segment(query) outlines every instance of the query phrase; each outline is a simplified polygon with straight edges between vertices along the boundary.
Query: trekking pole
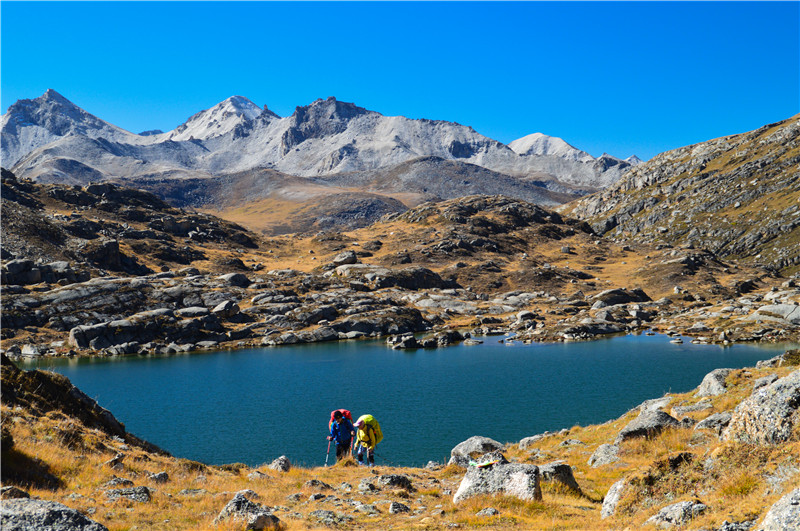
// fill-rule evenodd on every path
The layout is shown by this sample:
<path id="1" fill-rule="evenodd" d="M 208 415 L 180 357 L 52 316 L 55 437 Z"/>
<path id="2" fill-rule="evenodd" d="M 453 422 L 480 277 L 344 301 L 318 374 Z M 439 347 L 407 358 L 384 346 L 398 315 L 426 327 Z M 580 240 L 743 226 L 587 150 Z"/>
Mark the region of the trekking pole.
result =
<path id="1" fill-rule="evenodd" d="M 330 451 L 331 440 L 329 438 L 328 443 L 327 451 L 326 455 L 325 466 L 329 465 L 328 464 L 328 460 Z"/>

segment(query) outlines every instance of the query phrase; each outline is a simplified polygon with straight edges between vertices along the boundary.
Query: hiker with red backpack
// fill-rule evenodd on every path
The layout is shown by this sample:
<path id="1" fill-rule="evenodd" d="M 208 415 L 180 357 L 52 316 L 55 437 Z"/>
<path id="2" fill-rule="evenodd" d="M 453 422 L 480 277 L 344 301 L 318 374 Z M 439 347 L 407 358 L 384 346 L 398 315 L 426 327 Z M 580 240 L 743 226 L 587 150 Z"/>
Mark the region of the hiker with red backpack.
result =
<path id="1" fill-rule="evenodd" d="M 352 416 L 349 410 L 343 409 L 332 411 L 329 427 L 329 434 L 327 438 L 330 441 L 336 441 L 336 458 L 338 462 L 349 454 L 352 439 L 355 435 L 355 429 L 352 423 Z"/>

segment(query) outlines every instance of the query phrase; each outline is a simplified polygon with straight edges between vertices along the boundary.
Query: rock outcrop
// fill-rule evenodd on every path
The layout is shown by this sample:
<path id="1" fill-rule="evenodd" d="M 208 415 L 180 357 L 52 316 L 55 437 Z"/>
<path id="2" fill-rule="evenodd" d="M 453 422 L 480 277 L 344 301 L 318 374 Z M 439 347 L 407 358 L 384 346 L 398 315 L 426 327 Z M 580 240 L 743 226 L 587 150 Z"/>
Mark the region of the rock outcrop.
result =
<path id="1" fill-rule="evenodd" d="M 758 527 L 759 531 L 783 531 L 791 529 L 800 529 L 800 489 L 795 489 L 784 496 L 770 508 L 760 526 Z"/>
<path id="2" fill-rule="evenodd" d="M 788 440 L 800 425 L 800 369 L 770 384 L 755 390 L 752 395 L 741 402 L 735 409 L 729 424 L 723 433 L 723 439 L 755 444 L 779 444 Z"/>

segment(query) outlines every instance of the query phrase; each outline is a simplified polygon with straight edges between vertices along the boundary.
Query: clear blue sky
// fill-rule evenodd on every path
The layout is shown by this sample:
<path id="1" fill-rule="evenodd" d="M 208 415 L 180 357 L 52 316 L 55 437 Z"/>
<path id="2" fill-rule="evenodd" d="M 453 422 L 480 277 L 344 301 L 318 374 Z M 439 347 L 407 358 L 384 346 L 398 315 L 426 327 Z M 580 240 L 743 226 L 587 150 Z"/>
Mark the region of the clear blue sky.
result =
<path id="1" fill-rule="evenodd" d="M 174 128 L 194 113 L 233 95 L 241 95 L 284 116 L 316 99 L 332 96 L 384 114 L 460 122 L 504 143 L 534 132 L 558 136 L 597 157 L 604 151 L 621 157 L 636 154 L 645 159 L 668 149 L 756 128 L 800 113 L 800 4 L 796 2 L 645 2 L 512 2 L 305 3 L 5 2 L 0 3 L 1 36 L 0 76 L 3 113 L 17 99 L 37 97 L 50 87 L 98 117 L 134 132 Z"/>

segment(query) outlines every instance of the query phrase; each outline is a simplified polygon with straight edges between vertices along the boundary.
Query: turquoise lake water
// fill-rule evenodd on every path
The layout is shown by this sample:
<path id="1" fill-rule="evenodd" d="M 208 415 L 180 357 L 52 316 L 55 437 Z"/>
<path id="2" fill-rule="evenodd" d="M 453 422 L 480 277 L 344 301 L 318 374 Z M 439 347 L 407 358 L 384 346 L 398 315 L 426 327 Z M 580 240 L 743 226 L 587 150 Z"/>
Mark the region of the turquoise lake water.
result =
<path id="1" fill-rule="evenodd" d="M 666 336 L 629 335 L 588 342 L 506 346 L 498 342 L 499 337 L 487 337 L 481 346 L 455 346 L 434 350 L 394 351 L 379 341 L 349 341 L 160 357 L 139 357 L 44 361 L 38 367 L 58 371 L 115 415 L 129 431 L 176 455 L 210 464 L 241 462 L 255 466 L 285 455 L 294 463 L 310 466 L 325 464 L 327 424 L 332 409 L 349 408 L 355 417 L 369 412 L 379 420 L 385 437 L 376 450 L 378 465 L 423 466 L 429 461 L 446 461 L 453 446 L 475 434 L 511 443 L 544 431 L 601 423 L 617 417 L 647 399 L 660 397 L 667 392 L 685 392 L 699 385 L 705 374 L 718 367 L 746 367 L 784 352 L 786 345 L 736 345 L 727 347 L 670 343 Z M 336 461 L 332 449 L 330 463 Z"/>

